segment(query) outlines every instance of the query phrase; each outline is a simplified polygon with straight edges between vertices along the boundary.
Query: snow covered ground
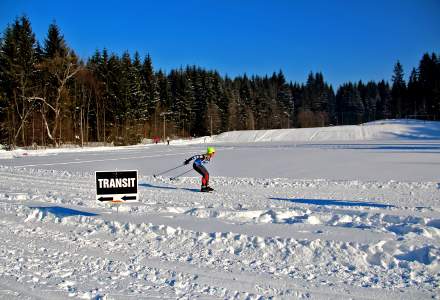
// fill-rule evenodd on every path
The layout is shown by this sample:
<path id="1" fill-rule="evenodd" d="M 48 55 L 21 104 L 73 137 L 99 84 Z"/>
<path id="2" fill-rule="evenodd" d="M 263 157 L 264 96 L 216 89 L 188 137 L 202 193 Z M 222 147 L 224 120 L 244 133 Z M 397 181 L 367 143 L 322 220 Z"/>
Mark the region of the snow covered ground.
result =
<path id="1" fill-rule="evenodd" d="M 287 141 L 291 142 L 298 141 L 302 142 L 329 141 L 358 141 L 373 140 L 432 139 L 440 139 L 440 122 L 414 120 L 410 119 L 404 120 L 387 120 L 371 122 L 360 125 L 353 125 L 315 128 L 294 129 L 272 130 L 240 131 L 226 132 L 216 137 L 214 141 L 223 142 L 239 141 L 244 142 L 274 142 Z"/>
<path id="2" fill-rule="evenodd" d="M 63 299 L 69 297 L 87 299 L 225 299 L 440 299 L 440 123 L 428 122 L 385 121 L 356 126 L 257 132 L 235 132 L 189 142 L 179 141 L 171 145 L 149 145 L 111 149 L 0 152 L 0 299 Z M 139 169 L 140 203 L 112 205 L 95 201 L 94 170 Z M 194 171 L 173 182 L 168 178 L 188 170 L 188 166 L 155 179 L 152 175 L 182 163 L 184 159 L 205 149 L 204 140 L 217 147 L 217 153 L 210 165 L 211 184 L 217 191 L 209 194 L 198 192 L 200 179 Z M 339 133 L 318 133 L 333 130 Z"/>

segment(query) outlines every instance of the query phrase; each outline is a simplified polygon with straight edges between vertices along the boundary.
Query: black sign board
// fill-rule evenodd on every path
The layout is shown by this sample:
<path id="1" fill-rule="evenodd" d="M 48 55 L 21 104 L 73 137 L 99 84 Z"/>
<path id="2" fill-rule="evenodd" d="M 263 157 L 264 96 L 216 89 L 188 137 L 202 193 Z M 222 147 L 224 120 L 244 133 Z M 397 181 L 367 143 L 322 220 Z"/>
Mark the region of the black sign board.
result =
<path id="1" fill-rule="evenodd" d="M 96 199 L 99 201 L 121 202 L 132 201 L 137 201 L 138 198 L 137 191 L 138 182 L 137 177 L 137 171 L 95 171 L 96 185 Z"/>

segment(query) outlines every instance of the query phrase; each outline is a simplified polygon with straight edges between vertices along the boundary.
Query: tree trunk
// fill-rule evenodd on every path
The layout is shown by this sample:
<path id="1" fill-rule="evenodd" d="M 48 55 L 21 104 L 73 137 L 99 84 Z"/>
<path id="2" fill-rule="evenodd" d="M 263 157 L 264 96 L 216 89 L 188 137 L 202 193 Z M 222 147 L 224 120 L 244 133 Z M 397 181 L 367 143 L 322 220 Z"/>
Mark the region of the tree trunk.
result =
<path id="1" fill-rule="evenodd" d="M 96 101 L 95 100 L 96 110 L 96 127 L 97 133 L 96 131 L 97 137 L 97 141 L 100 142 L 100 129 L 99 114 L 100 110 L 99 109 L 99 104 L 98 97 L 95 97 Z"/>
<path id="2" fill-rule="evenodd" d="M 81 147 L 85 146 L 84 145 L 84 141 L 83 126 L 83 108 L 81 105 L 80 112 L 80 132 L 81 138 L 80 136 L 81 140 Z"/>

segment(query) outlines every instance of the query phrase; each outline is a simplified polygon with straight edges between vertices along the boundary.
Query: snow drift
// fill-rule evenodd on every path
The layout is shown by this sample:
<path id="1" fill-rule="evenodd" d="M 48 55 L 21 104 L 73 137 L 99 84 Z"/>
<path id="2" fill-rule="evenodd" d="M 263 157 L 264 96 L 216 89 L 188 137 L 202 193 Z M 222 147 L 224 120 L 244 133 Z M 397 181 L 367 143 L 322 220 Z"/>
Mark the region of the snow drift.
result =
<path id="1" fill-rule="evenodd" d="M 223 133 L 212 138 L 212 142 L 306 142 L 329 141 L 353 141 L 376 140 L 436 139 L 440 139 L 440 122 L 431 121 L 409 120 L 383 120 L 357 125 L 322 127 L 315 128 L 260 130 L 232 131 Z"/>

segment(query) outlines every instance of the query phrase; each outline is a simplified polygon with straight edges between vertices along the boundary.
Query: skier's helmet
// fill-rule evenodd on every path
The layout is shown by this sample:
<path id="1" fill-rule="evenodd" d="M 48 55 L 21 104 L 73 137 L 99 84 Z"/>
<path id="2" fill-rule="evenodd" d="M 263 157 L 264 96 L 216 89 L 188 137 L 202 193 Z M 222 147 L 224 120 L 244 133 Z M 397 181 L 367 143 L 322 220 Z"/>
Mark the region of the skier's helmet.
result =
<path id="1" fill-rule="evenodd" d="M 215 148 L 213 147 L 208 147 L 207 149 L 207 153 L 208 155 L 212 155 L 215 154 Z"/>

